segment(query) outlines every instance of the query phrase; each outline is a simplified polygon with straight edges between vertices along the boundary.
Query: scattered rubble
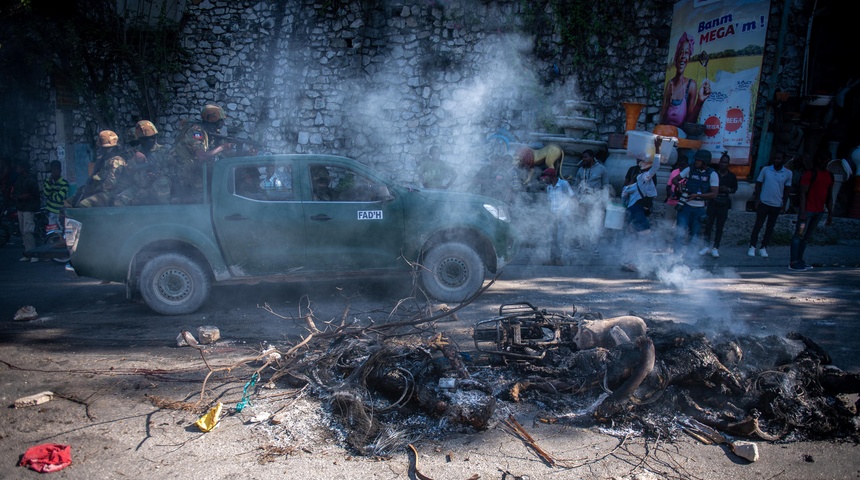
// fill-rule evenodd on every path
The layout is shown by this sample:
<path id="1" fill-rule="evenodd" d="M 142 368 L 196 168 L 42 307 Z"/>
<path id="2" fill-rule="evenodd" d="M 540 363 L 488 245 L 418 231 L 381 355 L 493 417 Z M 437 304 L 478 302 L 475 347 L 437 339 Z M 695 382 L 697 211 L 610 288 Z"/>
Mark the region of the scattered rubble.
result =
<path id="1" fill-rule="evenodd" d="M 198 335 L 199 343 L 205 345 L 212 344 L 216 342 L 220 339 L 220 331 L 218 327 L 214 326 L 200 326 L 197 330 Z"/>
<path id="2" fill-rule="evenodd" d="M 13 318 L 14 321 L 27 321 L 34 320 L 38 318 L 38 314 L 33 306 L 28 305 L 20 308 L 21 309 L 17 310 Z"/>
<path id="3" fill-rule="evenodd" d="M 344 312 L 340 321 L 318 322 L 310 312 L 298 320 L 307 327 L 307 335 L 288 348 L 268 347 L 246 365 L 259 364 L 243 392 L 243 408 L 249 398 L 263 397 L 261 387 L 274 385 L 294 391 L 277 402 L 272 395 L 247 418 L 259 428 L 289 430 L 298 401 L 318 400 L 321 418 L 311 423 L 335 430 L 331 435 L 360 455 L 377 456 L 400 449 L 421 438 L 436 438 L 447 433 L 503 428 L 520 439 L 550 466 L 557 460 L 541 449 L 510 413 L 530 412 L 541 422 L 570 424 L 584 427 L 605 425 L 640 432 L 643 436 L 670 440 L 686 432 L 701 440 L 728 446 L 735 454 L 751 462 L 758 460 L 757 444 L 730 437 L 786 442 L 804 439 L 858 438 L 857 406 L 846 405 L 838 395 L 860 392 L 860 375 L 844 372 L 830 364 L 830 357 L 810 339 L 798 335 L 755 337 L 724 333 L 704 335 L 692 326 L 663 321 L 654 322 L 631 315 L 603 320 L 600 315 L 554 314 L 523 303 L 500 307 L 499 316 L 476 324 L 473 333 L 476 351 L 464 351 L 451 336 L 439 331 L 441 320 L 456 308 L 427 319 L 421 312 L 406 320 L 360 324 Z M 276 447 L 312 448 L 296 438 L 293 444 Z M 219 368 L 229 372 L 235 366 Z"/>
<path id="4" fill-rule="evenodd" d="M 13 404 L 14 408 L 21 408 L 30 406 L 34 406 L 46 403 L 52 400 L 54 396 L 54 393 L 50 391 L 45 391 L 32 395 L 23 397 L 16 400 Z"/>

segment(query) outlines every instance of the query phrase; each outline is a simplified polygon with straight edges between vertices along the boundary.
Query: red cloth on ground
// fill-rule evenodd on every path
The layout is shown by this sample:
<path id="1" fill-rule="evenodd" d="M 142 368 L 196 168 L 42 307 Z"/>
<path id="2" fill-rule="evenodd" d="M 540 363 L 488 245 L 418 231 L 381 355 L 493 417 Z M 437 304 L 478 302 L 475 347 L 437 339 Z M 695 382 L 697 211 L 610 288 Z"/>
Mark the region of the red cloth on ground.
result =
<path id="1" fill-rule="evenodd" d="M 71 452 L 71 446 L 59 444 L 43 444 L 30 447 L 24 454 L 18 466 L 26 466 L 40 473 L 48 473 L 58 471 L 68 466 L 72 463 Z"/>

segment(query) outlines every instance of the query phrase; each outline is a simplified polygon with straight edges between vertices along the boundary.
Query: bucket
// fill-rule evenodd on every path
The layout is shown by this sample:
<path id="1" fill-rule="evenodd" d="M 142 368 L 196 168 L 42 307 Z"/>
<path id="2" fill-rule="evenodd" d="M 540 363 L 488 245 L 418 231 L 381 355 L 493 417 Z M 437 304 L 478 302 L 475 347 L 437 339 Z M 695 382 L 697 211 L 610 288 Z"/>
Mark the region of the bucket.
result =
<path id="1" fill-rule="evenodd" d="M 642 160 L 646 160 L 652 158 L 655 152 L 654 139 L 655 135 L 648 132 L 631 130 L 626 132 L 628 137 L 627 146 L 627 155 Z"/>
<path id="2" fill-rule="evenodd" d="M 642 131 L 628 131 L 627 152 L 627 156 L 633 157 L 639 160 L 650 160 L 656 152 L 655 139 L 658 135 Z M 678 139 L 674 137 L 660 136 L 662 139 L 660 160 L 662 164 L 673 164 L 677 159 L 677 151 Z"/>
<path id="3" fill-rule="evenodd" d="M 623 229 L 625 220 L 626 210 L 622 204 L 611 203 L 607 204 L 604 225 L 605 228 L 619 230 Z"/>

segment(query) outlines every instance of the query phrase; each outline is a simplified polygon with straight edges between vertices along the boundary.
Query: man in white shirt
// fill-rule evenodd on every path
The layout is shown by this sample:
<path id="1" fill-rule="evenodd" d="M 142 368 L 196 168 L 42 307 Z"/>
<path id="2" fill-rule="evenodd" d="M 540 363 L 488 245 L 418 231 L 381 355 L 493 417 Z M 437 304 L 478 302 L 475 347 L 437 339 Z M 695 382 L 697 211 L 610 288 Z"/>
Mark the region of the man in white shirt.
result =
<path id="1" fill-rule="evenodd" d="M 756 217 L 749 241 L 748 256 L 754 257 L 756 252 L 756 246 L 761 228 L 766 222 L 765 231 L 758 254 L 762 257 L 769 257 L 766 248 L 771 239 L 775 225 L 779 215 L 785 211 L 784 202 L 788 197 L 792 179 L 792 172 L 784 167 L 785 157 L 782 152 L 776 152 L 772 161 L 772 164 L 762 169 L 756 181 L 754 197 L 755 197 Z"/>
<path id="2" fill-rule="evenodd" d="M 546 184 L 546 189 L 548 197 L 550 210 L 552 214 L 551 220 L 552 224 L 550 227 L 552 231 L 550 250 L 550 261 L 546 264 L 557 266 L 563 265 L 560 253 L 561 232 L 564 227 L 564 223 L 569 213 L 570 205 L 570 200 L 573 195 L 573 191 L 569 183 L 565 180 L 559 178 L 556 172 L 553 168 L 546 168 L 540 176 L 540 181 Z"/>

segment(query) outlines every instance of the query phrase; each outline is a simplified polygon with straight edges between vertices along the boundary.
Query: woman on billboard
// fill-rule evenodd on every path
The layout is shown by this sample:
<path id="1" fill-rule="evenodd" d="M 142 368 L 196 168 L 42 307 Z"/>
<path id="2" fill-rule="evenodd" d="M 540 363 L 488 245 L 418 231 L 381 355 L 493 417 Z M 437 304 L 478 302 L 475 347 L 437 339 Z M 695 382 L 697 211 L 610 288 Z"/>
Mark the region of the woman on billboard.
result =
<path id="1" fill-rule="evenodd" d="M 695 80 L 684 75 L 687 66 L 692 58 L 694 43 L 693 39 L 684 32 L 678 41 L 673 61 L 675 69 L 674 77 L 666 83 L 660 115 L 660 123 L 681 127 L 684 122 L 698 123 L 698 117 L 704 103 L 711 94 L 711 87 L 708 78 L 703 79 L 701 88 L 697 88 L 697 84 Z"/>

